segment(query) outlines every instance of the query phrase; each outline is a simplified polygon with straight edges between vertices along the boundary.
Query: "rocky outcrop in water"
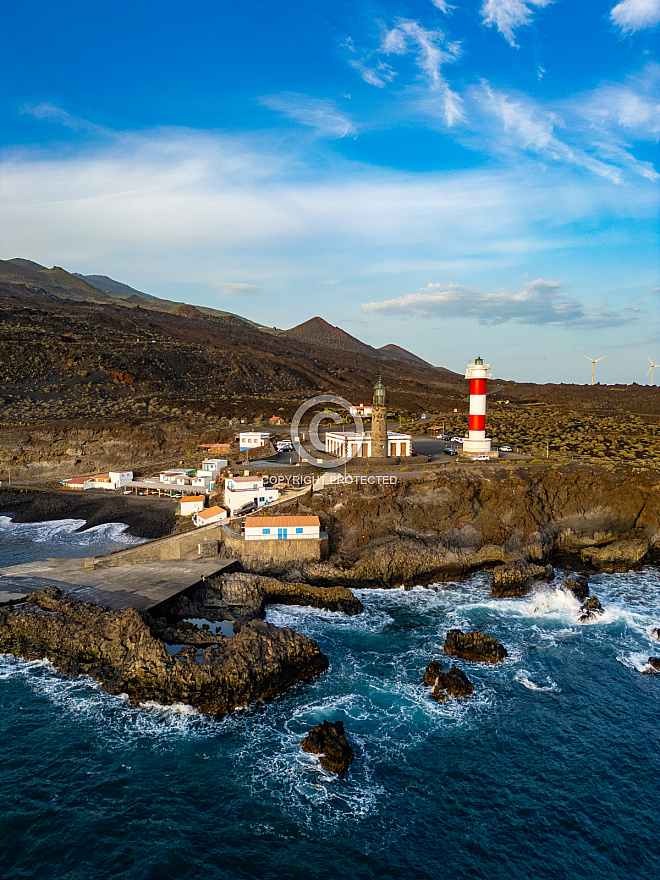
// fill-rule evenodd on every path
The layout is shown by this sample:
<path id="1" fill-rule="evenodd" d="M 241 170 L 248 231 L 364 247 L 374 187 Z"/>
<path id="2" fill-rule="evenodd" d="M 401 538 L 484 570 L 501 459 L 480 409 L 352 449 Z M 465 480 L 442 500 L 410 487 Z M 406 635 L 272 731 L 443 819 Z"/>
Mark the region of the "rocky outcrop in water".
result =
<path id="1" fill-rule="evenodd" d="M 493 582 L 491 592 L 493 598 L 515 597 L 524 595 L 529 592 L 535 580 L 551 580 L 555 573 L 551 565 L 541 566 L 522 559 L 516 559 L 504 565 L 496 567 L 493 571 Z"/>
<path id="2" fill-rule="evenodd" d="M 471 695 L 474 691 L 474 686 L 462 670 L 454 666 L 447 670 L 439 661 L 435 660 L 426 667 L 424 678 L 424 684 L 433 687 L 432 697 L 438 701 L 445 701 L 452 697 L 460 698 Z"/>
<path id="3" fill-rule="evenodd" d="M 215 592 L 231 612 L 244 620 L 248 618 L 260 618 L 264 616 L 266 606 L 270 604 L 298 605 L 333 611 L 337 611 L 350 615 L 359 615 L 363 610 L 362 604 L 347 587 L 340 586 L 322 587 L 301 583 L 285 583 L 274 578 L 241 572 L 225 575 L 210 582 L 209 588 Z"/>
<path id="4" fill-rule="evenodd" d="M 459 629 L 452 629 L 447 634 L 444 645 L 444 650 L 446 654 L 460 657 L 464 659 L 476 662 L 496 663 L 505 659 L 508 653 L 502 644 L 491 637 L 481 632 L 474 632 L 464 633 Z"/>
<path id="5" fill-rule="evenodd" d="M 649 542 L 647 538 L 641 539 L 616 541 L 603 547 L 586 548 L 581 551 L 581 556 L 584 562 L 590 563 L 596 570 L 610 573 L 615 572 L 623 572 L 642 564 L 649 553 Z"/>
<path id="6" fill-rule="evenodd" d="M 660 672 L 660 657 L 649 657 L 647 662 L 654 672 Z"/>
<path id="7" fill-rule="evenodd" d="M 193 645 L 174 656 L 168 652 L 163 642 L 152 634 L 142 615 L 134 609 L 116 611 L 71 599 L 53 587 L 31 594 L 24 603 L 0 606 L 0 651 L 28 659 L 48 659 L 61 671 L 71 675 L 86 674 L 100 682 L 103 688 L 113 694 L 125 693 L 134 704 L 152 700 L 163 704 L 186 703 L 205 713 L 221 715 L 260 699 L 272 698 L 302 680 L 307 680 L 328 668 L 328 661 L 314 641 L 287 628 L 281 628 L 256 620 L 246 624 L 234 638 L 216 637 L 214 642 L 203 649 Z"/>
<path id="8" fill-rule="evenodd" d="M 336 773 L 340 776 L 344 776 L 356 754 L 346 739 L 343 722 L 339 721 L 332 723 L 325 720 L 320 724 L 316 725 L 302 741 L 301 747 L 304 752 L 320 755 L 320 765 L 327 771 Z"/>
<path id="9" fill-rule="evenodd" d="M 596 618 L 604 613 L 604 609 L 596 596 L 592 595 L 581 605 L 580 610 L 581 613 L 578 619 L 581 622 Z"/>
<path id="10" fill-rule="evenodd" d="M 562 589 L 572 593 L 577 600 L 582 603 L 589 597 L 589 587 L 587 578 L 583 575 L 579 574 L 570 574 L 561 585 Z"/>

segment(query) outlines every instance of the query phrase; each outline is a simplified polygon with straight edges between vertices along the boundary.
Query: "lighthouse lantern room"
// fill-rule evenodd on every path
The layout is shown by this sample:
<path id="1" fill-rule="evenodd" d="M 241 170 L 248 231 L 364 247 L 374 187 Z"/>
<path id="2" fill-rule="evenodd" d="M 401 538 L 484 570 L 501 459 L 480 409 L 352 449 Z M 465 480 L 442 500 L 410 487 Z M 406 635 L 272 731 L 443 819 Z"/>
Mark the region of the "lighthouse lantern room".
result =
<path id="1" fill-rule="evenodd" d="M 478 454 L 491 453 L 491 439 L 485 437 L 486 391 L 486 380 L 493 377 L 489 370 L 489 365 L 484 363 L 482 357 L 477 357 L 473 362 L 468 364 L 465 377 L 470 380 L 469 417 L 469 431 L 468 436 L 463 442 L 463 453 Z"/>

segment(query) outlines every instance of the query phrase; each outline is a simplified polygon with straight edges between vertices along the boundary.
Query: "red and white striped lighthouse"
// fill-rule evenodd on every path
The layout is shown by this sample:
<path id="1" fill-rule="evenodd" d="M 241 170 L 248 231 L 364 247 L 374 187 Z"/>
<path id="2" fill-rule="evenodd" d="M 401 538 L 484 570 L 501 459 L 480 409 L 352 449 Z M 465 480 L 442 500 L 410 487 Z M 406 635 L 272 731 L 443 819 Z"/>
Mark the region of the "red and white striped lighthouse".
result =
<path id="1" fill-rule="evenodd" d="M 482 357 L 477 357 L 474 362 L 468 364 L 465 378 L 470 380 L 469 434 L 463 443 L 463 452 L 476 454 L 487 453 L 491 452 L 491 440 L 485 436 L 486 392 L 486 380 L 493 376 L 488 371 L 490 366 L 484 363 Z"/>

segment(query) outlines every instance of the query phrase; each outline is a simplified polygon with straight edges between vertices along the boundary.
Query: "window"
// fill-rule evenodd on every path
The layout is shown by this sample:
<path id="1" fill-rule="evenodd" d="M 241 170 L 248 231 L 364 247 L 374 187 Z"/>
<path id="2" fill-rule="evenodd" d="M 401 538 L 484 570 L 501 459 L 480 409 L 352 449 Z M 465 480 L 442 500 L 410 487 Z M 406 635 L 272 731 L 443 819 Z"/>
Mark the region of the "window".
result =
<path id="1" fill-rule="evenodd" d="M 262 534 L 266 535 L 267 533 L 269 536 L 270 532 L 270 528 L 263 528 L 262 530 Z"/>
<path id="2" fill-rule="evenodd" d="M 296 527 L 295 532 L 297 534 L 302 534 L 303 532 L 303 528 L 301 527 Z"/>
<path id="3" fill-rule="evenodd" d="M 265 499 L 263 498 L 265 497 L 259 497 L 259 502 L 263 503 Z"/>

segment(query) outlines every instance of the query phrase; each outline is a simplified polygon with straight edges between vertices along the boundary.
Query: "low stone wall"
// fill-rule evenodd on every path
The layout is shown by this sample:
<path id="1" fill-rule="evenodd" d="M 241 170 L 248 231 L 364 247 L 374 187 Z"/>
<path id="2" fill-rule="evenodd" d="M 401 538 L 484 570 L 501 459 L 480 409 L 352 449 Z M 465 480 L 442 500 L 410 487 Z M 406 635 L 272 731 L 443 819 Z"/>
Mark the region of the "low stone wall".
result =
<path id="1" fill-rule="evenodd" d="M 158 539 L 111 553 L 104 556 L 85 559 L 84 567 L 89 568 L 110 567 L 155 562 L 187 559 L 198 556 L 198 546 L 201 542 L 210 541 L 222 541 L 224 533 L 221 523 L 202 527 L 185 533 Z"/>
<path id="2" fill-rule="evenodd" d="M 216 523 L 181 534 L 159 539 L 102 556 L 84 559 L 84 568 L 95 568 L 112 567 L 145 563 L 171 561 L 220 555 L 238 560 L 249 570 L 252 561 L 257 570 L 269 563 L 280 564 L 288 560 L 298 562 L 309 562 L 320 561 L 327 553 L 327 538 L 321 538 L 245 541 L 243 537 L 222 523 Z"/>

